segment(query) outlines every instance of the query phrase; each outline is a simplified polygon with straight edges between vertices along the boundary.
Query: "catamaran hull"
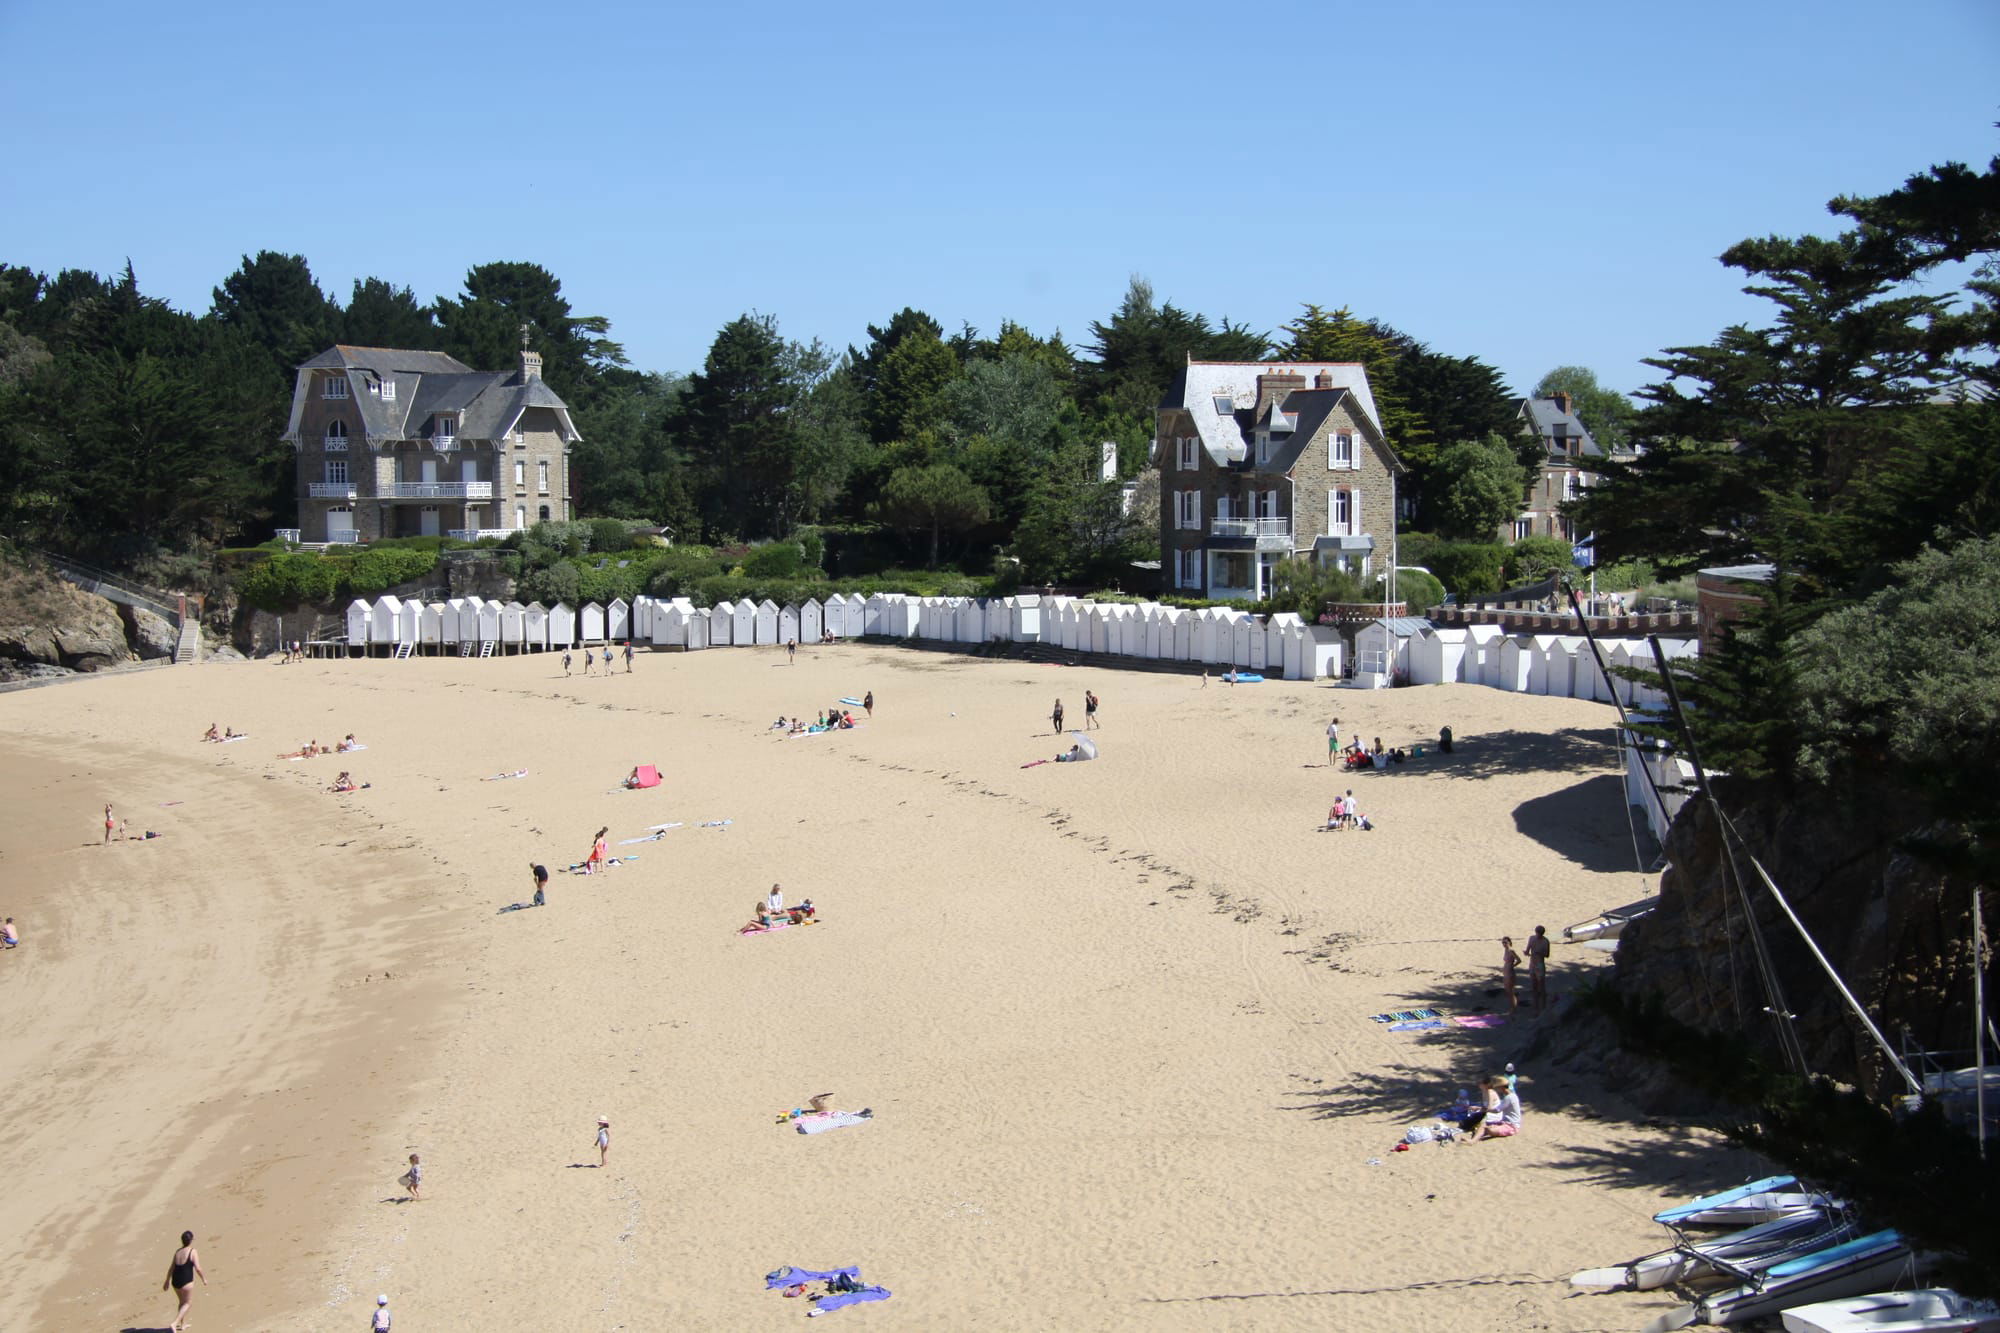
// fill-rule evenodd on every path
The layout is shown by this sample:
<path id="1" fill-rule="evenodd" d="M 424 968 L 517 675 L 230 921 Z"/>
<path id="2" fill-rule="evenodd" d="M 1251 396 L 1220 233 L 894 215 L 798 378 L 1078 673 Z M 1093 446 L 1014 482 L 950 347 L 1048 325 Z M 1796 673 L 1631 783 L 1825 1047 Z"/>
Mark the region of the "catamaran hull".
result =
<path id="1" fill-rule="evenodd" d="M 1722 1261 L 1740 1270 L 1758 1268 L 1797 1252 L 1807 1243 L 1832 1244 L 1852 1233 L 1848 1225 L 1831 1215 L 1816 1210 L 1781 1218 L 1705 1242 L 1686 1243 L 1617 1267 L 1586 1270 L 1571 1277 L 1573 1287 L 1603 1290 L 1656 1290 L 1679 1283 L 1721 1276 L 1714 1263 Z"/>
<path id="2" fill-rule="evenodd" d="M 2000 1307 L 1988 1302 L 1973 1302 L 1948 1289 L 1936 1288 L 1902 1292 L 1880 1292 L 1791 1308 L 1783 1312 L 1783 1324 L 1788 1333 L 2000 1333 Z"/>

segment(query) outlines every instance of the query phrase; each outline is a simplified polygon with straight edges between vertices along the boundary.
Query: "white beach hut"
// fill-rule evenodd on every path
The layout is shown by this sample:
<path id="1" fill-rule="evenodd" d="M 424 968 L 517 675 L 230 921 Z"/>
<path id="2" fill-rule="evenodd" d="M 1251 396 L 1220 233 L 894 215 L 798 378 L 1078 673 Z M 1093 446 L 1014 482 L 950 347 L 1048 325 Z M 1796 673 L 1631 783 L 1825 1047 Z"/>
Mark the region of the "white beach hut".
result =
<path id="1" fill-rule="evenodd" d="M 1125 657 L 1144 658 L 1148 656 L 1147 645 L 1151 620 L 1158 609 L 1157 604 L 1149 603 L 1131 607 L 1121 620 L 1120 651 Z"/>
<path id="2" fill-rule="evenodd" d="M 986 603 L 986 618 L 985 637 L 988 642 L 1012 640 L 1012 613 L 1011 598 L 990 598 Z"/>
<path id="3" fill-rule="evenodd" d="M 886 595 L 878 592 L 867 597 L 864 603 L 862 628 L 861 633 L 868 635 L 881 635 L 893 632 L 886 626 L 889 619 L 889 601 Z M 852 637 L 855 632 L 850 625 L 846 632 Z"/>
<path id="4" fill-rule="evenodd" d="M 1413 685 L 1431 685 L 1459 683 L 1464 680 L 1468 638 L 1466 630 L 1458 627 L 1431 627 L 1421 632 L 1410 645 L 1410 680 Z"/>
<path id="5" fill-rule="evenodd" d="M 1528 647 L 1532 654 L 1527 682 L 1524 692 L 1539 695 L 1547 694 L 1548 651 L 1550 644 L 1557 636 L 1546 633 L 1530 635 Z"/>
<path id="6" fill-rule="evenodd" d="M 774 645 L 780 642 L 779 633 L 779 606 L 767 598 L 755 604 L 752 621 L 752 642 L 757 645 Z"/>
<path id="7" fill-rule="evenodd" d="M 365 650 L 371 639 L 371 604 L 364 599 L 357 599 L 348 606 L 346 617 L 346 635 L 350 647 L 359 647 Z"/>
<path id="8" fill-rule="evenodd" d="M 708 642 L 714 647 L 732 646 L 734 642 L 734 628 L 736 621 L 736 609 L 734 603 L 724 600 L 716 603 L 708 612 L 709 631 Z"/>
<path id="9" fill-rule="evenodd" d="M 1499 672 L 1498 651 L 1506 633 L 1499 625 L 1481 625 L 1466 626 L 1467 646 L 1464 666 L 1466 683 L 1497 686 Z"/>
<path id="10" fill-rule="evenodd" d="M 757 641 L 756 632 L 757 606 L 746 598 L 734 603 L 730 642 L 732 646 L 754 646 Z M 773 632 L 775 632 L 775 615 L 773 621 Z"/>
<path id="11" fill-rule="evenodd" d="M 502 604 L 496 600 L 487 599 L 480 602 L 477 620 L 478 641 L 482 646 L 489 643 L 496 645 L 495 651 L 500 651 L 499 646 L 502 642 Z"/>
<path id="12" fill-rule="evenodd" d="M 1570 697 L 1576 652 L 1584 645 L 1580 636 L 1548 635 L 1537 638 L 1543 660 L 1539 678 L 1540 693 L 1557 697 Z"/>
<path id="13" fill-rule="evenodd" d="M 421 629 L 424 607 L 421 602 L 411 599 L 402 602 L 397 613 L 396 642 L 411 644 L 413 650 L 421 641 Z"/>
<path id="14" fill-rule="evenodd" d="M 1528 692 L 1530 678 L 1539 653 L 1531 637 L 1524 635 L 1506 636 L 1500 644 L 1496 674 L 1491 684 L 1502 690 L 1512 692 Z"/>
<path id="15" fill-rule="evenodd" d="M 1692 666 L 1691 659 L 1699 655 L 1700 645 L 1697 639 L 1671 639 L 1661 638 L 1660 645 L 1665 660 L 1654 669 L 1669 673 L 1678 667 Z M 1643 686 L 1639 695 L 1642 707 L 1664 712 L 1670 705 L 1664 690 Z M 1676 678 L 1676 686 L 1685 690 L 1685 683 Z"/>
<path id="16" fill-rule="evenodd" d="M 526 651 L 526 607 L 517 601 L 509 601 L 501 607 L 499 615 L 500 643 L 515 652 Z"/>
<path id="17" fill-rule="evenodd" d="M 922 621 L 924 608 L 921 599 L 898 594 L 893 596 L 886 604 L 881 632 L 891 637 L 904 638 L 915 636 Z"/>
<path id="18" fill-rule="evenodd" d="M 1042 597 L 1032 594 L 1018 594 L 1005 600 L 1009 623 L 1008 636 L 1013 642 L 1022 643 L 1040 642 L 1042 635 Z"/>
<path id="19" fill-rule="evenodd" d="M 1110 651 L 1110 635 L 1114 612 L 1109 604 L 1089 603 L 1087 611 L 1079 627 L 1077 646 L 1079 650 L 1101 655 Z"/>
<path id="20" fill-rule="evenodd" d="M 1332 678 L 1338 680 L 1344 675 L 1346 645 L 1337 628 L 1331 626 L 1309 625 L 1305 627 L 1308 641 L 1305 648 L 1309 670 L 1307 675 L 1309 679 Z"/>
<path id="21" fill-rule="evenodd" d="M 683 646 L 687 651 L 703 650 L 711 646 L 713 629 L 715 622 L 710 613 L 698 608 L 689 607 L 684 615 L 682 624 Z"/>
<path id="22" fill-rule="evenodd" d="M 683 612 L 681 599 L 664 599 L 656 602 L 650 616 L 650 642 L 657 648 L 665 647 L 684 648 L 686 639 L 687 612 Z M 690 612 L 692 603 L 687 603 Z"/>
<path id="23" fill-rule="evenodd" d="M 480 642 L 480 617 L 484 602 L 480 597 L 473 595 L 460 600 L 458 618 L 458 639 L 461 645 L 470 644 L 477 646 Z"/>
<path id="24" fill-rule="evenodd" d="M 850 631 L 847 599 L 836 594 L 825 598 L 820 605 L 820 621 L 823 632 L 830 634 L 837 639 L 848 637 L 858 637 L 861 632 L 863 611 L 857 606 Z"/>
<path id="25" fill-rule="evenodd" d="M 392 645 L 396 642 L 397 620 L 400 613 L 401 600 L 387 594 L 383 594 L 369 602 L 366 635 L 367 641 L 372 645 Z"/>
<path id="26" fill-rule="evenodd" d="M 1204 607 L 1192 613 L 1193 628 L 1191 660 L 1197 660 L 1209 664 L 1220 663 L 1223 655 L 1218 653 L 1218 627 L 1222 626 L 1226 633 L 1226 623 L 1220 610 L 1212 607 Z"/>
<path id="27" fill-rule="evenodd" d="M 548 611 L 539 601 L 527 604 L 523 611 L 523 646 L 530 651 L 545 651 L 548 647 Z"/>
<path id="28" fill-rule="evenodd" d="M 953 638 L 961 644 L 978 644 L 986 641 L 986 611 L 984 603 L 968 597 L 955 608 Z"/>
<path id="29" fill-rule="evenodd" d="M 922 610 L 917 630 L 918 636 L 928 640 L 951 640 L 955 634 L 955 617 L 959 599 L 939 596 L 921 599 Z"/>
<path id="30" fill-rule="evenodd" d="M 631 609 L 630 638 L 648 643 L 652 642 L 652 621 L 659 604 L 653 597 L 643 594 L 634 598 Z"/>
<path id="31" fill-rule="evenodd" d="M 1414 617 L 1376 619 L 1358 630 L 1355 636 L 1355 680 L 1357 684 L 1379 688 L 1390 684 L 1399 677 L 1407 680 L 1410 667 L 1410 644 L 1419 632 L 1430 627 L 1428 620 Z"/>
<path id="32" fill-rule="evenodd" d="M 1170 654 L 1165 654 L 1177 661 L 1194 661 L 1198 659 L 1196 643 L 1200 612 L 1181 608 L 1173 623 L 1173 642 Z"/>
<path id="33" fill-rule="evenodd" d="M 1266 640 L 1264 658 L 1266 673 L 1275 676 L 1285 675 L 1285 646 L 1288 638 L 1303 628 L 1304 620 L 1297 612 L 1278 612 L 1267 617 L 1264 631 Z"/>
<path id="34" fill-rule="evenodd" d="M 815 598 L 809 598 L 798 607 L 798 621 L 797 636 L 802 643 L 817 643 L 828 628 L 825 612 L 825 605 Z"/>
<path id="35" fill-rule="evenodd" d="M 419 623 L 419 643 L 425 647 L 435 650 L 443 643 L 443 630 L 446 606 L 440 602 L 433 602 L 424 605 Z"/>
<path id="36" fill-rule="evenodd" d="M 610 641 L 621 642 L 631 637 L 630 606 L 623 598 L 613 600 L 605 609 L 606 613 L 605 637 Z"/>
<path id="37" fill-rule="evenodd" d="M 547 629 L 549 649 L 558 651 L 570 649 L 575 643 L 576 618 L 574 610 L 565 603 L 560 601 L 548 609 Z"/>
<path id="38" fill-rule="evenodd" d="M 580 641 L 587 646 L 604 641 L 606 633 L 606 619 L 604 607 L 599 603 L 591 602 L 585 604 L 580 610 L 578 627 Z"/>
<path id="39" fill-rule="evenodd" d="M 389 594 L 383 594 L 376 599 L 370 610 L 368 638 L 371 644 L 390 645 L 396 643 L 401 600 Z"/>
<path id="40" fill-rule="evenodd" d="M 787 644 L 800 642 L 802 638 L 800 609 L 797 605 L 788 603 L 779 608 L 777 630 L 778 642 Z"/>
<path id="41" fill-rule="evenodd" d="M 1284 678 L 1289 680 L 1310 679 L 1311 655 L 1305 648 L 1311 641 L 1308 628 L 1301 619 L 1298 624 L 1288 624 L 1280 630 L 1280 654 L 1277 665 Z"/>
<path id="42" fill-rule="evenodd" d="M 1609 692 L 1588 641 L 1577 635 L 1577 645 L 1573 657 L 1570 697 L 1593 701 L 1600 698 L 1600 687 L 1604 690 L 1603 698 L 1608 700 Z M 1610 643 L 1599 639 L 1599 647 L 1607 651 L 1607 662 Z"/>
<path id="43" fill-rule="evenodd" d="M 454 647 L 460 642 L 460 635 L 465 598 L 450 598 L 441 606 L 440 640 L 443 645 Z"/>
<path id="44" fill-rule="evenodd" d="M 1230 626 L 1229 662 L 1243 671 L 1251 669 L 1252 637 L 1261 638 L 1261 629 L 1251 616 L 1239 614 L 1231 619 Z"/>
<path id="45" fill-rule="evenodd" d="M 1051 641 L 1059 648 L 1074 649 L 1076 643 L 1077 627 L 1080 611 L 1080 604 L 1071 598 L 1060 604 L 1053 614 L 1049 628 Z"/>

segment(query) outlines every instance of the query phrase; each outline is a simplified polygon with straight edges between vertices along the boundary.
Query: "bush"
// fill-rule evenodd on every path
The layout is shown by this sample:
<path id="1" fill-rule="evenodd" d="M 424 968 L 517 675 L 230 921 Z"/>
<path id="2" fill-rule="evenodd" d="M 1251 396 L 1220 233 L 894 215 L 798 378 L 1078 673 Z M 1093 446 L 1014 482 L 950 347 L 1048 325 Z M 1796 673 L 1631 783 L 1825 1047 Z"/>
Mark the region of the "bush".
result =
<path id="1" fill-rule="evenodd" d="M 239 596 L 249 605 L 268 612 L 278 612 L 303 603 L 328 603 L 336 597 L 341 573 L 332 562 L 317 555 L 295 554 L 276 554 L 242 571 L 236 585 Z"/>
<path id="2" fill-rule="evenodd" d="M 344 597 L 372 597 L 391 587 L 420 578 L 434 569 L 437 563 L 437 551 L 405 548 L 378 549 L 372 545 L 348 562 L 344 587 L 340 591 Z"/>
<path id="3" fill-rule="evenodd" d="M 561 560 L 550 566 L 532 571 L 522 576 L 517 585 L 517 596 L 526 601 L 540 602 L 546 607 L 552 607 L 559 601 L 573 608 L 581 605 L 580 591 L 581 581 L 580 571 L 573 561 Z"/>
<path id="4" fill-rule="evenodd" d="M 1506 549 L 1496 544 L 1470 543 L 1450 543 L 1437 546 L 1423 563 L 1446 590 L 1455 593 L 1462 599 L 1499 591 L 1502 587 Z"/>
<path id="5" fill-rule="evenodd" d="M 1508 551 L 1503 573 L 1507 586 L 1517 586 L 1545 579 L 1552 573 L 1562 573 L 1574 569 L 1570 543 L 1556 537 L 1528 537 L 1517 542 Z"/>
<path id="6" fill-rule="evenodd" d="M 614 519 L 591 519 L 582 524 L 588 529 L 589 550 L 608 553 L 630 548 L 634 528 L 629 521 Z"/>
<path id="7" fill-rule="evenodd" d="M 1422 570 L 1404 568 L 1396 571 L 1396 599 L 1406 604 L 1412 614 L 1419 615 L 1443 603 L 1446 590 L 1437 578 Z"/>
<path id="8" fill-rule="evenodd" d="M 793 541 L 777 541 L 752 549 L 743 560 L 741 568 L 745 575 L 755 578 L 793 579 L 800 575 L 803 559 L 799 544 Z"/>

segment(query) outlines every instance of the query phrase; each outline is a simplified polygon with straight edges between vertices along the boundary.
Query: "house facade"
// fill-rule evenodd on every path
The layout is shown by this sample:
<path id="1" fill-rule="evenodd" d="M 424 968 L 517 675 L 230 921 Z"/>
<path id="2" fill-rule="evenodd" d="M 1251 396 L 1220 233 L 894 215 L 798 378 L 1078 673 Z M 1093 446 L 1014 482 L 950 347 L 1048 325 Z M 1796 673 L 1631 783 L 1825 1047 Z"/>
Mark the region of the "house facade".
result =
<path id="1" fill-rule="evenodd" d="M 1397 477 L 1406 470 L 1384 440 L 1364 367 L 1355 363 L 1190 362 L 1169 388 L 1156 413 L 1155 452 L 1161 476 L 1162 583 L 1166 591 L 1183 595 L 1256 600 L 1268 595 L 1273 567 L 1288 556 L 1306 556 L 1362 574 L 1387 573 L 1393 564 Z"/>
<path id="2" fill-rule="evenodd" d="M 563 401 L 542 381 L 540 355 L 524 348 L 518 369 L 510 373 L 480 373 L 447 355 L 435 352 L 336 346 L 300 365 L 285 440 L 296 449 L 298 533 L 304 542 L 362 542 L 382 537 L 437 535 L 470 540 L 507 534 L 545 519 L 571 518 L 570 448 L 579 438 Z"/>
<path id="3" fill-rule="evenodd" d="M 1517 418 L 1522 433 L 1535 435 L 1542 443 L 1541 463 L 1515 516 L 1501 526 L 1496 539 L 1509 545 L 1529 537 L 1551 537 L 1574 541 L 1573 523 L 1561 513 L 1562 505 L 1576 499 L 1599 479 L 1591 465 L 1606 455 L 1574 412 L 1570 395 L 1559 392 L 1548 398 L 1524 398 L 1518 403 Z"/>

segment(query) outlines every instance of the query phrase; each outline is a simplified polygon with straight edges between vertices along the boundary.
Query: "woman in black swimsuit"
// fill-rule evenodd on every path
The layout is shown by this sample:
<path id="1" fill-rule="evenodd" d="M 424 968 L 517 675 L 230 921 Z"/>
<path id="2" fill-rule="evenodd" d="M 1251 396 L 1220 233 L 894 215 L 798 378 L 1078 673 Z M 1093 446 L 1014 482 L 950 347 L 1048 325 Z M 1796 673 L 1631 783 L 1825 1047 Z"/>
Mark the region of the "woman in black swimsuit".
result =
<path id="1" fill-rule="evenodd" d="M 190 1312 L 192 1288 L 195 1279 L 198 1275 L 205 1287 L 207 1283 L 205 1272 L 201 1268 L 194 1244 L 194 1234 L 190 1231 L 184 1231 L 181 1238 L 181 1247 L 173 1253 L 167 1278 L 161 1290 L 173 1289 L 178 1299 L 178 1312 L 170 1328 L 176 1333 L 182 1330 Z"/>

